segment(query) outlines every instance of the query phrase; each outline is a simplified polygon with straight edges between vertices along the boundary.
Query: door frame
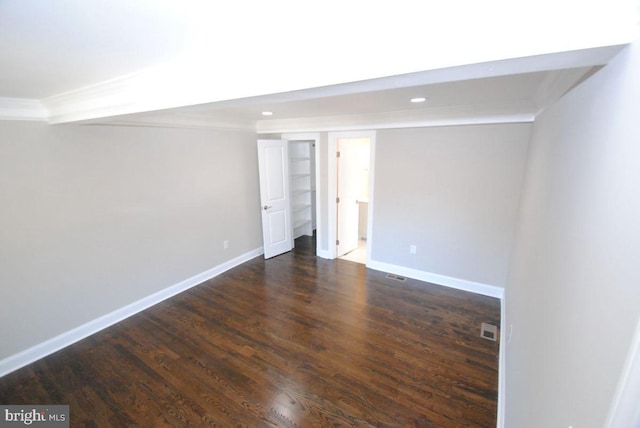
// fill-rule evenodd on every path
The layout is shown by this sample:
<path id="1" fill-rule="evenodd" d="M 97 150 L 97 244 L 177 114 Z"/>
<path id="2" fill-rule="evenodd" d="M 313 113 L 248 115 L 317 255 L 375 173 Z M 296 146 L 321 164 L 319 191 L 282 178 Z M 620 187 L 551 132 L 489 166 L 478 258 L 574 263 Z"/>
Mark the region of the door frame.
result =
<path id="1" fill-rule="evenodd" d="M 335 243 L 337 232 L 337 205 L 336 201 L 337 195 L 337 143 L 339 139 L 354 138 L 369 138 L 370 149 L 369 166 L 369 187 L 367 235 L 366 252 L 366 266 L 369 266 L 371 261 L 371 251 L 373 239 L 373 223 L 375 155 L 376 131 L 370 130 L 364 130 L 362 131 L 351 131 L 329 132 L 328 137 L 328 227 L 328 253 L 330 259 L 335 259 L 337 256 L 337 249 Z"/>
<path id="2" fill-rule="evenodd" d="M 320 143 L 320 133 L 284 133 L 280 135 L 283 140 L 294 141 L 298 140 L 303 141 L 312 141 L 315 146 L 315 177 L 313 177 L 315 181 L 315 190 L 316 194 L 315 198 L 316 216 L 316 254 L 319 255 L 323 252 L 321 248 L 321 237 L 324 232 L 322 225 L 322 219 L 323 221 L 321 206 L 321 186 L 322 186 L 319 173 L 320 169 L 320 157 L 319 153 Z"/>

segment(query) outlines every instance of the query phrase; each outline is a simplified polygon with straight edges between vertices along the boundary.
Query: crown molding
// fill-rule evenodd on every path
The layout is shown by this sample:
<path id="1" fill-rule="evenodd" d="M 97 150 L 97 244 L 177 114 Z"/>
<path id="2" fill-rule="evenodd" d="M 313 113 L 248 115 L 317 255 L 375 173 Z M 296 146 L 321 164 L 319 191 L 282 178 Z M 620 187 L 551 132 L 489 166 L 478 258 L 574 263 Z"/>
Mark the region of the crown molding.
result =
<path id="1" fill-rule="evenodd" d="M 199 117 L 182 117 L 178 115 L 173 116 L 159 115 L 145 115 L 141 117 L 127 116 L 84 122 L 84 124 L 91 125 L 121 126 L 144 127 L 181 128 L 192 128 L 211 129 L 255 132 L 256 128 L 256 121 L 251 121 L 228 119 L 211 119 Z"/>
<path id="2" fill-rule="evenodd" d="M 143 71 L 121 76 L 108 80 L 51 96 L 42 100 L 51 113 L 49 119 L 50 124 L 57 124 L 71 122 L 78 122 L 93 119 L 117 116 L 144 111 L 141 100 L 137 100 L 148 84 L 144 83 L 144 75 L 149 74 L 149 70 Z M 149 105 L 146 110 L 158 110 Z"/>
<path id="3" fill-rule="evenodd" d="M 0 120 L 12 120 L 35 121 L 46 121 L 50 114 L 43 104 L 43 103 L 35 99 L 13 98 L 0 97 Z"/>
<path id="4" fill-rule="evenodd" d="M 191 68 L 186 64 L 169 64 L 139 71 L 49 97 L 42 100 L 44 104 L 50 111 L 49 122 L 53 124 L 88 121 L 93 119 L 106 118 L 144 112 L 150 112 L 217 101 L 228 95 L 224 91 L 216 92 L 221 82 L 214 82 L 206 70 Z"/>

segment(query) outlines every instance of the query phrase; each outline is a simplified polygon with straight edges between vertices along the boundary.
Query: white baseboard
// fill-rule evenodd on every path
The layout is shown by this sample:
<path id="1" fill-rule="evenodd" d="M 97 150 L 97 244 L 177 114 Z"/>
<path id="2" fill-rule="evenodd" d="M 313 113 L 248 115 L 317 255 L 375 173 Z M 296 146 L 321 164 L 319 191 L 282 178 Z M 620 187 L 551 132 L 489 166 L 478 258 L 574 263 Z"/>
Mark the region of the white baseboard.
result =
<path id="1" fill-rule="evenodd" d="M 401 266 L 373 260 L 371 260 L 366 266 L 372 269 L 395 274 L 435 284 L 483 295 L 502 299 L 504 293 L 504 289 L 500 287 L 437 274 L 418 270 Z"/>
<path id="2" fill-rule="evenodd" d="M 327 250 L 322 250 L 318 248 L 316 250 L 316 256 L 322 258 L 327 259 L 331 259 L 333 258 L 329 251 Z"/>
<path id="3" fill-rule="evenodd" d="M 0 377 L 14 371 L 83 339 L 108 327 L 146 309 L 158 303 L 221 274 L 226 271 L 247 261 L 263 254 L 263 248 L 260 247 L 232 259 L 217 266 L 150 295 L 130 304 L 75 328 L 18 353 L 0 360 Z"/>
<path id="4" fill-rule="evenodd" d="M 504 289 L 500 287 L 427 272 L 405 267 L 372 260 L 367 263 L 367 267 L 373 269 L 419 280 L 448 287 L 454 288 L 500 299 L 501 309 L 500 345 L 499 354 L 499 365 L 497 423 L 497 428 L 504 428 L 505 406 L 505 385 L 506 363 L 505 359 L 506 349 L 506 329 L 505 325 L 506 313 L 504 294 Z"/>

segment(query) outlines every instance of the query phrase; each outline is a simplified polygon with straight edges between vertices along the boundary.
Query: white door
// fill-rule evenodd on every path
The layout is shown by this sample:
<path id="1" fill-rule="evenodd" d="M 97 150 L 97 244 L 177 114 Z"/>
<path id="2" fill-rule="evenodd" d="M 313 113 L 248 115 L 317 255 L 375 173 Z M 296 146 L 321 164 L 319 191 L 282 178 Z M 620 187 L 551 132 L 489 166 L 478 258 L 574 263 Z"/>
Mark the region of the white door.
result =
<path id="1" fill-rule="evenodd" d="M 284 140 L 258 140 L 258 156 L 263 236 L 264 258 L 270 258 L 289 251 L 293 248 L 289 183 L 289 171 L 288 142 Z"/>
<path id="2" fill-rule="evenodd" d="M 361 172 L 360 163 L 358 157 L 360 152 L 359 147 L 360 140 L 348 139 L 340 139 L 338 142 L 338 150 L 340 155 L 337 159 L 337 195 L 338 199 L 337 204 L 337 256 L 339 257 L 351 251 L 355 250 L 358 246 L 358 231 L 359 209 L 358 199 L 359 195 L 361 176 Z"/>

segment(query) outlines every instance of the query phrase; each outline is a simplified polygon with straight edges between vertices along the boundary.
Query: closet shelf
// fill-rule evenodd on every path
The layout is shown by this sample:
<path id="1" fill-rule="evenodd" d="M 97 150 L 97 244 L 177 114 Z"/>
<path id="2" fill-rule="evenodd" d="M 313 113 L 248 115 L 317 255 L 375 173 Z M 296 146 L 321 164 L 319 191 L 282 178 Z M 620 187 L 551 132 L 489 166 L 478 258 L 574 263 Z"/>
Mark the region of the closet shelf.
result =
<path id="1" fill-rule="evenodd" d="M 292 210 L 297 212 L 298 211 L 305 210 L 303 209 L 309 208 L 313 205 L 310 204 L 295 204 L 297 205 L 293 205 Z"/>
<path id="2" fill-rule="evenodd" d="M 311 192 L 311 189 L 295 189 L 290 193 L 295 196 L 300 195 Z"/>
<path id="3" fill-rule="evenodd" d="M 305 219 L 300 219 L 294 222 L 293 227 L 295 228 L 293 229 L 298 228 L 307 224 L 311 223 L 311 219 L 303 218 Z"/>
<path id="4" fill-rule="evenodd" d="M 289 163 L 290 167 L 289 171 L 291 206 L 291 222 L 294 230 L 293 234 L 295 238 L 304 235 L 312 236 L 314 219 L 315 186 L 314 173 L 314 149 L 310 141 L 301 141 L 290 141 L 289 148 Z"/>

